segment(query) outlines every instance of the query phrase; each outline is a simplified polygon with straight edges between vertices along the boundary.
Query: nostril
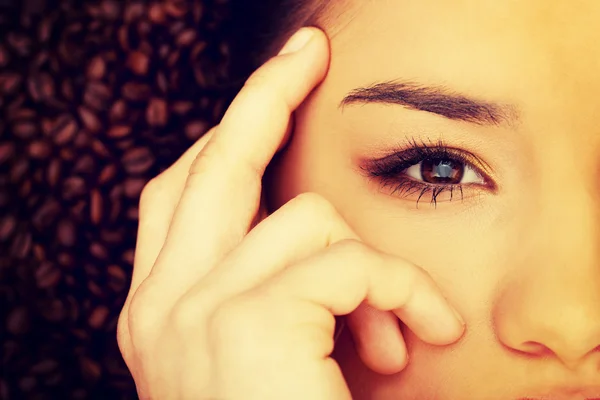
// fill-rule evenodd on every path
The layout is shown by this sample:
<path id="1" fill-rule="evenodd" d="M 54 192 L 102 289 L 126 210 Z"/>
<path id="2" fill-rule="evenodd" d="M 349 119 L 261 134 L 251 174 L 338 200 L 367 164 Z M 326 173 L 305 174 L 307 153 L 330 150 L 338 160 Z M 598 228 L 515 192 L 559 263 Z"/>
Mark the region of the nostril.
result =
<path id="1" fill-rule="evenodd" d="M 543 344 L 535 341 L 525 341 L 516 349 L 526 354 L 535 356 L 540 357 L 553 356 L 556 354 L 552 350 Z"/>

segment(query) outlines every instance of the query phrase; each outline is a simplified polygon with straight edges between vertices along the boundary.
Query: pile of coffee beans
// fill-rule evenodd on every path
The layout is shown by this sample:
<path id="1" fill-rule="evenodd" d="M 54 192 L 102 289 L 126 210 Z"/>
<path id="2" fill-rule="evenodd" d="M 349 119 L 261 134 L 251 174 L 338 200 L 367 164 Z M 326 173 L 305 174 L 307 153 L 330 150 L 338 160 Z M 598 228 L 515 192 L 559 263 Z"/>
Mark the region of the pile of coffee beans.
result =
<path id="1" fill-rule="evenodd" d="M 168 167 L 211 126 L 217 123 L 240 83 L 227 83 L 228 59 L 229 5 L 227 0 L 21 0 L 12 2 L 0 1 L 0 294 L 2 301 L 0 399 L 136 399 L 134 384 L 116 346 L 117 316 L 128 292 L 137 228 L 139 195 L 146 182 Z"/>

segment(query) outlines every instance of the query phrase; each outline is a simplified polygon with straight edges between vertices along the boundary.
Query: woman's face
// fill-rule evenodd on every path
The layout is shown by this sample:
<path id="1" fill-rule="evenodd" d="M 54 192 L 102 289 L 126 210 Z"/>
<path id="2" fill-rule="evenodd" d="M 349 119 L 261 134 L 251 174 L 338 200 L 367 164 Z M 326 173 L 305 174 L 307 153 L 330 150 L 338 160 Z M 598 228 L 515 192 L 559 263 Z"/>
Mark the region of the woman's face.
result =
<path id="1" fill-rule="evenodd" d="M 516 399 L 547 392 L 600 383 L 600 151 L 600 3 L 596 0 L 562 1 L 481 0 L 355 1 L 335 22 L 338 29 L 330 31 L 332 60 L 328 76 L 296 113 L 296 129 L 291 142 L 269 171 L 268 186 L 273 209 L 306 190 L 325 196 L 365 242 L 376 249 L 405 258 L 426 270 L 466 321 L 466 333 L 457 344 L 440 347 L 425 344 L 402 325 L 410 362 L 402 372 L 392 375 L 378 375 L 362 364 L 346 329 L 334 354 L 356 399 Z M 563 398 L 583 399 L 575 391 Z"/>

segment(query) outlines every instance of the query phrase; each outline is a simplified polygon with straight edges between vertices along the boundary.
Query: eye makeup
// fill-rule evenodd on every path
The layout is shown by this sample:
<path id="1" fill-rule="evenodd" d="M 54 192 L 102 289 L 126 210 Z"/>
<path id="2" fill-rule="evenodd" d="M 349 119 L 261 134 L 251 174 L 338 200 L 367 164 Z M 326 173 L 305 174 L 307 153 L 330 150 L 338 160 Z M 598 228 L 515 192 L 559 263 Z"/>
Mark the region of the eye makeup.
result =
<path id="1" fill-rule="evenodd" d="M 457 199 L 463 200 L 482 190 L 495 191 L 496 186 L 490 177 L 491 169 L 485 161 L 468 151 L 447 146 L 442 140 L 417 142 L 415 138 L 407 138 L 405 143 L 401 143 L 392 151 L 380 158 L 366 160 L 359 167 L 365 177 L 376 182 L 391 195 L 406 199 L 415 200 L 418 209 L 419 202 L 428 198 L 432 206 L 436 207 L 438 202 L 453 201 Z"/>

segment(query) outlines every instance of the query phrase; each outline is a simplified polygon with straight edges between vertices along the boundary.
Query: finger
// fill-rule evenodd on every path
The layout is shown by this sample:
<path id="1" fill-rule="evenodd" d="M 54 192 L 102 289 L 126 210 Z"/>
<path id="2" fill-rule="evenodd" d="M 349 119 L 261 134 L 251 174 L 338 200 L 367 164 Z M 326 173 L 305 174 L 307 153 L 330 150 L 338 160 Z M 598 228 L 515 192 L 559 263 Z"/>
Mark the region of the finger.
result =
<path id="1" fill-rule="evenodd" d="M 197 155 L 204 147 L 215 132 L 215 128 L 212 128 L 189 148 L 185 152 L 177 161 L 147 185 L 142 194 L 139 207 L 139 220 L 132 281 L 129 296 L 136 291 L 138 286 L 148 275 L 164 243 L 175 208 L 181 196 L 190 167 Z"/>
<path id="2" fill-rule="evenodd" d="M 244 239 L 223 261 L 219 267 L 212 270 L 182 299 L 196 309 L 211 310 L 227 299 L 258 286 L 263 282 L 292 265 L 338 242 L 348 239 L 360 240 L 358 236 L 330 202 L 318 194 L 306 192 L 289 201 L 254 228 Z M 358 345 L 357 349 L 364 363 L 376 372 L 384 374 L 398 372 L 406 365 L 406 350 L 398 324 L 398 318 L 390 312 L 375 310 L 371 307 L 365 307 L 366 312 L 360 307 L 355 313 L 349 315 L 349 327 Z"/>
<path id="3" fill-rule="evenodd" d="M 119 315 L 118 328 L 118 342 L 122 353 L 129 352 L 129 307 L 133 296 L 137 291 L 141 283 L 147 278 L 162 247 L 177 203 L 180 197 L 190 166 L 197 155 L 214 134 L 214 127 L 196 141 L 175 163 L 145 186 L 140 199 L 139 210 L 139 219 L 132 277 L 127 297 Z"/>
<path id="4" fill-rule="evenodd" d="M 282 141 L 290 120 L 290 114 L 323 78 L 327 69 L 329 54 L 327 40 L 323 32 L 311 27 L 302 33 L 312 33 L 312 38 L 302 50 L 272 59 L 254 73 L 227 111 L 215 134 L 193 163 L 180 201 L 177 206 L 163 249 L 151 273 L 156 275 L 168 269 L 167 275 L 182 282 L 194 282 L 241 241 L 246 234 L 259 206 L 262 174 Z M 163 255 L 168 259 L 161 263 Z"/>
<path id="5" fill-rule="evenodd" d="M 391 312 L 378 310 L 362 302 L 355 311 L 349 314 L 346 318 L 358 354 L 365 365 L 377 373 L 387 375 L 397 373 L 404 369 L 408 362 L 408 355 L 405 343 L 400 330 L 398 317 Z"/>
<path id="6" fill-rule="evenodd" d="M 355 311 L 363 301 L 374 308 L 383 311 L 392 311 L 424 342 L 435 345 L 446 345 L 457 341 L 464 333 L 464 324 L 460 318 L 425 271 L 397 257 L 376 251 L 355 240 L 346 240 L 337 243 L 276 275 L 256 290 L 269 294 L 269 298 L 289 299 L 321 305 L 335 315 L 344 315 Z"/>
<path id="7" fill-rule="evenodd" d="M 202 309 L 210 309 L 229 298 L 255 287 L 289 266 L 339 241 L 350 239 L 360 240 L 358 236 L 330 202 L 320 195 L 312 192 L 305 192 L 290 200 L 260 223 L 245 236 L 244 240 L 223 259 L 218 268 L 211 269 L 181 300 L 203 305 Z"/>

